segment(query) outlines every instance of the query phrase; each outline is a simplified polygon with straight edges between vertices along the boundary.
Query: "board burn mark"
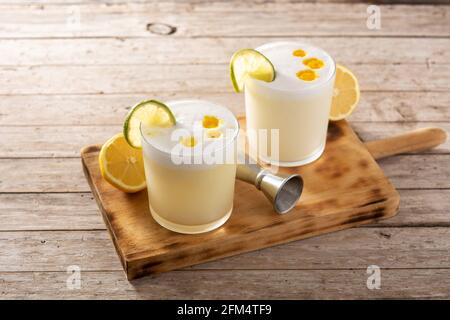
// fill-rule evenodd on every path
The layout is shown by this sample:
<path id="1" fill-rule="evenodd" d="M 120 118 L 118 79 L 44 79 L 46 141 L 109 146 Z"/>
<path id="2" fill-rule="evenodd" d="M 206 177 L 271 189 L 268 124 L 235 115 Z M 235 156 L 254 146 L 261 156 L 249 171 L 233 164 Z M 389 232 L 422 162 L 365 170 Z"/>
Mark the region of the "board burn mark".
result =
<path id="1" fill-rule="evenodd" d="M 169 244 L 161 248 L 163 250 L 168 250 L 170 251 L 172 249 L 177 249 L 183 246 L 183 244 L 178 242 L 174 242 L 174 243 Z"/>
<path id="2" fill-rule="evenodd" d="M 245 230 L 244 234 L 249 234 L 251 233 L 260 231 L 266 229 L 268 229 L 282 225 L 286 223 L 283 221 L 278 221 L 269 225 L 264 226 L 260 228 L 256 229 Z"/>
<path id="3" fill-rule="evenodd" d="M 365 159 L 361 159 L 358 163 L 361 168 L 366 169 L 369 165 L 368 161 Z"/>
<path id="4" fill-rule="evenodd" d="M 351 224 L 361 222 L 365 222 L 368 220 L 373 220 L 378 219 L 384 217 L 386 212 L 386 208 L 385 207 L 381 207 L 376 209 L 369 212 L 357 213 L 353 215 L 348 219 L 343 222 L 343 224 Z"/>
<path id="5" fill-rule="evenodd" d="M 148 270 L 152 270 L 156 267 L 161 265 L 164 262 L 162 261 L 157 260 L 155 261 L 146 262 L 146 263 L 142 265 L 140 269 Z"/>
<path id="6" fill-rule="evenodd" d="M 379 188 L 375 188 L 371 190 L 372 194 L 376 197 L 379 197 L 381 194 L 381 189 Z"/>
<path id="7" fill-rule="evenodd" d="M 380 199 L 368 202 L 357 207 L 363 207 L 379 203 L 384 202 L 388 200 L 387 198 L 382 198 Z"/>
<path id="8" fill-rule="evenodd" d="M 319 165 L 315 169 L 315 173 L 330 177 L 332 179 L 336 179 L 341 177 L 346 174 L 351 170 L 349 166 L 343 164 L 339 165 L 340 164 L 337 165 L 333 163 L 328 159 L 324 162 Z"/>
<path id="9" fill-rule="evenodd" d="M 327 137 L 327 142 L 338 140 L 339 138 L 343 136 L 343 132 L 342 128 L 338 124 L 338 122 L 330 122 L 328 126 Z"/>

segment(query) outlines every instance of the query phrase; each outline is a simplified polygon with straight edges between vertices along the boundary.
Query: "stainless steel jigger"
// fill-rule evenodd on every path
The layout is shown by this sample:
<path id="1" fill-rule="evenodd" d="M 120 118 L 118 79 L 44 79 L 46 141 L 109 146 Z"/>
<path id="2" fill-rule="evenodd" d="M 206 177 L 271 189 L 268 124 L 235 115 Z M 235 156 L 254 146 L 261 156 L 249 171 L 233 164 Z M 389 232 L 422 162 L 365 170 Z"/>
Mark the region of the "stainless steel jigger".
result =
<path id="1" fill-rule="evenodd" d="M 299 174 L 278 174 L 276 175 L 256 164 L 238 164 L 236 177 L 240 180 L 255 185 L 257 189 L 261 190 L 273 205 L 274 210 L 280 214 L 288 213 L 296 204 L 301 195 L 303 188 L 303 180 Z"/>

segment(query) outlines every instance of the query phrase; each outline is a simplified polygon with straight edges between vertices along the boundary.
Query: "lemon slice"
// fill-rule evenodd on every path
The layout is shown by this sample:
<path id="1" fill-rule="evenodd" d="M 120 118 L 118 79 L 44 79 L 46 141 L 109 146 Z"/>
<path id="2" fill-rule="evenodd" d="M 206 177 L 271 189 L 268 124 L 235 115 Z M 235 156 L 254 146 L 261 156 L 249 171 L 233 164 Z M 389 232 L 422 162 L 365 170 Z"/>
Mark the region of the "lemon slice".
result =
<path id="1" fill-rule="evenodd" d="M 244 88 L 245 80 L 249 77 L 268 82 L 275 80 L 275 70 L 272 64 L 264 55 L 253 49 L 243 49 L 236 52 L 232 57 L 230 63 L 230 74 L 232 83 L 235 91 L 238 92 L 242 92 Z"/>
<path id="2" fill-rule="evenodd" d="M 351 71 L 345 67 L 341 65 L 337 65 L 336 74 L 333 97 L 329 119 L 334 121 L 343 119 L 350 115 L 355 109 L 358 103 L 360 97 L 360 93 L 359 86 L 357 79 Z"/>
<path id="3" fill-rule="evenodd" d="M 99 156 L 99 163 L 101 174 L 105 180 L 117 188 L 125 192 L 130 193 L 137 192 L 145 189 L 146 185 L 142 152 L 141 150 L 133 148 L 128 144 L 122 133 L 119 133 L 108 140 L 102 147 Z"/>
<path id="4" fill-rule="evenodd" d="M 173 126 L 176 122 L 175 118 L 168 106 L 161 102 L 154 100 L 146 100 L 135 105 L 129 112 L 125 120 L 123 128 L 123 133 L 126 140 L 133 148 L 141 148 L 140 128 L 140 124 L 143 123 L 150 128 L 168 128 Z"/>

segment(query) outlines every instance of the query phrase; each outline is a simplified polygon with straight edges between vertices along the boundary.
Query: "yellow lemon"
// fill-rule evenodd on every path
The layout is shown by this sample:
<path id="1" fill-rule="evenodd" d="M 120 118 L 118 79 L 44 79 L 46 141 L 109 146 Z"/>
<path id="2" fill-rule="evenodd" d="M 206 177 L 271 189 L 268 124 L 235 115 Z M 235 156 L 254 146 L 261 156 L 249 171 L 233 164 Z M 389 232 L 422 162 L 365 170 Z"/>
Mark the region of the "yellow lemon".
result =
<path id="1" fill-rule="evenodd" d="M 146 185 L 142 152 L 141 150 L 131 147 L 127 142 L 123 134 L 124 133 L 119 133 L 108 140 L 102 147 L 99 156 L 99 164 L 102 177 L 115 187 L 125 192 L 130 193 L 137 192 L 145 189 Z"/>
<path id="2" fill-rule="evenodd" d="M 341 65 L 337 65 L 335 83 L 331 109 L 329 119 L 333 121 L 343 119 L 350 115 L 353 112 L 357 105 L 360 97 L 360 93 L 359 86 L 357 79 L 351 71 L 345 67 Z"/>

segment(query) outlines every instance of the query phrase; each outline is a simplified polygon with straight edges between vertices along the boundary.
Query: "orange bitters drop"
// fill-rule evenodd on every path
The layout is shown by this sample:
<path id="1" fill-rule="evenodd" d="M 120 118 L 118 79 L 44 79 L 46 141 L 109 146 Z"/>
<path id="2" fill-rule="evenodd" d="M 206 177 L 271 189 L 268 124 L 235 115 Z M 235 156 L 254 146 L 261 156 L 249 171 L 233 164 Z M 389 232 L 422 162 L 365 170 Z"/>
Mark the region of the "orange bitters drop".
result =
<path id="1" fill-rule="evenodd" d="M 303 64 L 307 66 L 312 69 L 319 69 L 323 67 L 324 66 L 324 62 L 321 60 L 317 58 L 309 58 L 304 60 L 303 59 Z"/>
<path id="2" fill-rule="evenodd" d="M 222 133 L 220 131 L 216 130 L 212 130 L 207 133 L 207 137 L 211 139 L 216 139 L 221 137 L 222 135 Z"/>
<path id="3" fill-rule="evenodd" d="M 205 115 L 202 122 L 203 127 L 206 128 L 210 129 L 213 128 L 217 128 L 219 125 L 219 119 L 216 117 L 215 116 L 211 116 Z"/>
<path id="4" fill-rule="evenodd" d="M 292 56 L 300 57 L 304 57 L 306 56 L 306 52 L 305 51 L 301 49 L 296 49 L 298 50 L 294 50 L 292 54 L 294 55 Z"/>
<path id="5" fill-rule="evenodd" d="M 296 75 L 298 78 L 304 81 L 312 81 L 320 77 L 319 76 L 316 72 L 315 72 L 312 70 L 302 70 L 298 72 L 297 71 Z"/>

